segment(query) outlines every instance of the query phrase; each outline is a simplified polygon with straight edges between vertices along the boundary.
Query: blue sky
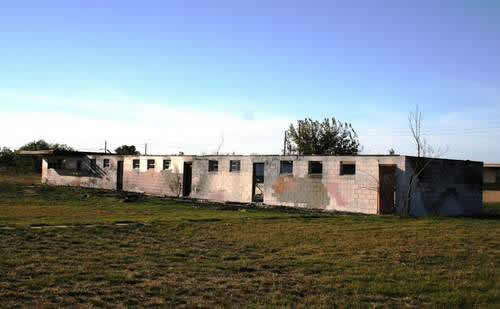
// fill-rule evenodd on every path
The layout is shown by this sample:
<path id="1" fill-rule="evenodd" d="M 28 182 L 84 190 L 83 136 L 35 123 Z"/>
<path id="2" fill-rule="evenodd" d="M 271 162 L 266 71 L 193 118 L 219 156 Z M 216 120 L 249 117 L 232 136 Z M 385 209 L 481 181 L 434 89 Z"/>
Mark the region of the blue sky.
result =
<path id="1" fill-rule="evenodd" d="M 106 138 L 113 147 L 125 143 L 141 144 L 148 142 L 153 152 L 164 153 L 178 152 L 210 153 L 224 136 L 223 151 L 243 153 L 279 153 L 282 143 L 283 131 L 289 123 L 305 117 L 320 118 L 333 116 L 352 123 L 359 133 L 365 153 L 386 153 L 390 147 L 401 153 L 415 153 L 408 134 L 407 115 L 418 104 L 424 113 L 424 130 L 431 145 L 448 149 L 446 157 L 500 162 L 500 146 L 494 142 L 500 135 L 500 1 L 337 1 L 259 1 L 48 1 L 21 1 L 0 4 L 0 68 L 0 100 L 1 130 L 5 132 L 20 122 L 24 125 L 11 134 L 2 134 L 0 146 L 17 147 L 35 138 L 67 143 L 83 150 L 98 149 Z"/>

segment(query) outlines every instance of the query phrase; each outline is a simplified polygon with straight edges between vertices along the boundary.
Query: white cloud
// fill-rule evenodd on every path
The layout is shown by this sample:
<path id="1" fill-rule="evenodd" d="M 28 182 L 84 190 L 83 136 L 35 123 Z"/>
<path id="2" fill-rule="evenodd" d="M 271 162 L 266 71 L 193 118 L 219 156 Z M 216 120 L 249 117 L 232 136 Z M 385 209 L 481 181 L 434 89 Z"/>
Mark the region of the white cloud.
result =
<path id="1" fill-rule="evenodd" d="M 221 152 L 252 153 L 277 153 L 281 150 L 283 131 L 289 123 L 288 119 L 276 117 L 267 117 L 255 119 L 228 112 L 208 112 L 190 108 L 171 107 L 167 105 L 143 104 L 123 104 L 119 102 L 82 101 L 74 100 L 59 100 L 43 97 L 17 96 L 14 100 L 27 100 L 41 102 L 46 106 L 51 107 L 49 111 L 30 112 L 22 111 L 9 111 L 0 124 L 0 131 L 13 133 L 3 134 L 0 144 L 16 148 L 29 141 L 40 138 L 53 142 L 64 143 L 82 150 L 97 150 L 103 147 L 105 139 L 112 149 L 123 144 L 134 144 L 142 151 L 144 143 L 148 143 L 149 153 L 176 153 L 180 151 L 187 153 L 212 153 L 217 147 L 221 134 L 225 135 Z M 99 111 L 100 117 L 94 117 L 83 112 L 54 112 L 57 108 L 70 103 L 72 109 Z"/>
<path id="2" fill-rule="evenodd" d="M 283 133 L 290 123 L 297 119 L 286 116 L 270 115 L 250 110 L 241 110 L 227 107 L 227 111 L 216 110 L 208 111 L 199 108 L 174 106 L 168 103 L 156 104 L 138 102 L 126 97 L 121 97 L 105 100 L 27 95 L 21 94 L 8 94 L 4 92 L 0 94 L 1 102 L 23 108 L 0 108 L 1 117 L 0 126 L 1 131 L 0 146 L 16 148 L 30 141 L 43 138 L 50 142 L 65 143 L 81 150 L 102 150 L 106 139 L 111 150 L 123 144 L 133 144 L 143 152 L 144 143 L 148 143 L 149 153 L 176 153 L 180 151 L 194 154 L 213 153 L 219 142 L 222 133 L 224 137 L 222 152 L 245 154 L 255 153 L 268 154 L 276 154 L 281 152 L 283 143 Z M 486 161 L 491 162 L 500 161 L 500 147 L 493 140 L 499 138 L 499 128 L 490 128 L 481 123 L 481 118 L 470 119 L 470 115 L 454 112 L 425 122 L 424 126 L 430 144 L 450 148 L 445 157 Z M 390 147 L 402 154 L 414 154 L 414 146 L 407 127 L 406 115 L 392 111 L 389 118 L 386 113 L 373 113 L 372 119 L 358 119 L 352 123 L 360 135 L 360 142 L 364 147 L 363 153 L 386 153 Z"/>

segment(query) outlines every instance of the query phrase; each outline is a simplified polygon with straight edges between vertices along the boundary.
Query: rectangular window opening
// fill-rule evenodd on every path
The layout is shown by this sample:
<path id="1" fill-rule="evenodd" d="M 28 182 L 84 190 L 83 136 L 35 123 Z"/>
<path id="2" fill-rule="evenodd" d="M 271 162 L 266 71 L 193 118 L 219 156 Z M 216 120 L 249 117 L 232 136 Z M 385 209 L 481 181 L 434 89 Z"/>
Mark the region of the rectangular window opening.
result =
<path id="1" fill-rule="evenodd" d="M 153 159 L 148 159 L 147 162 L 147 169 L 154 169 L 155 167 L 155 160 Z"/>
<path id="2" fill-rule="evenodd" d="M 81 160 L 77 160 L 76 165 L 76 169 L 77 171 L 81 171 L 82 163 L 82 161 Z"/>
<path id="3" fill-rule="evenodd" d="M 171 160 L 169 159 L 165 159 L 167 160 L 163 160 L 163 168 L 164 170 L 169 169 L 171 164 Z"/>
<path id="4" fill-rule="evenodd" d="M 108 168 L 110 165 L 110 160 L 108 159 L 103 159 L 103 166 L 104 168 Z"/>
<path id="5" fill-rule="evenodd" d="M 341 162 L 340 171 L 340 175 L 355 175 L 356 171 L 356 168 L 355 163 L 347 163 Z"/>
<path id="6" fill-rule="evenodd" d="M 140 160 L 138 159 L 134 159 L 133 162 L 133 169 L 139 169 L 140 167 Z"/>
<path id="7" fill-rule="evenodd" d="M 322 161 L 309 161 L 309 174 L 312 175 L 321 175 L 323 172 L 323 168 Z"/>
<path id="8" fill-rule="evenodd" d="M 211 172 L 217 172 L 218 170 L 218 161 L 214 160 L 209 160 L 208 171 Z"/>
<path id="9" fill-rule="evenodd" d="M 293 174 L 293 161 L 289 160 L 285 160 L 287 161 L 280 161 L 280 174 Z"/>
<path id="10" fill-rule="evenodd" d="M 240 171 L 240 164 L 241 166 L 240 160 L 230 160 L 230 172 L 236 172 Z"/>

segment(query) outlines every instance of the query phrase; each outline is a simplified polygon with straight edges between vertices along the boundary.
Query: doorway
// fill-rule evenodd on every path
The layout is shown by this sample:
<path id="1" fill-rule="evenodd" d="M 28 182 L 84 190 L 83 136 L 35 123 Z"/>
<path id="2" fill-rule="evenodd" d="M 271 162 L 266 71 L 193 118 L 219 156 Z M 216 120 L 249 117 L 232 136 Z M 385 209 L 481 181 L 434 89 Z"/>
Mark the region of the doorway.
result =
<path id="1" fill-rule="evenodd" d="M 395 208 L 396 180 L 395 174 L 396 170 L 396 165 L 379 165 L 379 214 L 390 214 L 394 213 Z"/>
<path id="2" fill-rule="evenodd" d="M 264 163 L 254 163 L 253 166 L 253 170 L 252 191 L 252 202 L 263 202 L 264 198 Z"/>
<path id="3" fill-rule="evenodd" d="M 124 161 L 120 160 L 118 161 L 117 162 L 117 183 L 116 188 L 118 191 L 122 191 L 123 189 L 123 162 Z"/>
<path id="4" fill-rule="evenodd" d="M 183 197 L 187 197 L 189 196 L 191 192 L 192 178 L 192 162 L 184 162 L 183 171 Z"/>

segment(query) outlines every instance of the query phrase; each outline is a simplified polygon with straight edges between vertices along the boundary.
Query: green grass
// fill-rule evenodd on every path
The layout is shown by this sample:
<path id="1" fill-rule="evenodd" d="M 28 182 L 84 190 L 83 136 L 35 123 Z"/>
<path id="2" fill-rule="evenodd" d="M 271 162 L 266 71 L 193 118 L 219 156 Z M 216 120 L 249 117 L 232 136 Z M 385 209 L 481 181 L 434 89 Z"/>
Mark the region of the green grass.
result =
<path id="1" fill-rule="evenodd" d="M 266 307 L 330 307 L 336 304 L 355 304 L 371 306 L 467 306 L 478 305 L 494 307 L 500 303 L 499 271 L 500 267 L 500 205 L 488 205 L 482 218 L 429 218 L 417 219 L 307 212 L 281 209 L 239 209 L 232 207 L 177 202 L 156 198 L 146 198 L 133 203 L 123 203 L 115 193 L 107 191 L 48 187 L 0 177 L 0 226 L 16 227 L 8 230 L 0 229 L 0 307 L 14 307 L 19 305 L 51 307 L 84 305 L 105 306 Z M 138 223 L 125 226 L 115 226 L 116 221 Z M 49 225 L 41 229 L 32 229 L 31 225 Z M 71 225 L 58 229 L 57 225 Z"/>

